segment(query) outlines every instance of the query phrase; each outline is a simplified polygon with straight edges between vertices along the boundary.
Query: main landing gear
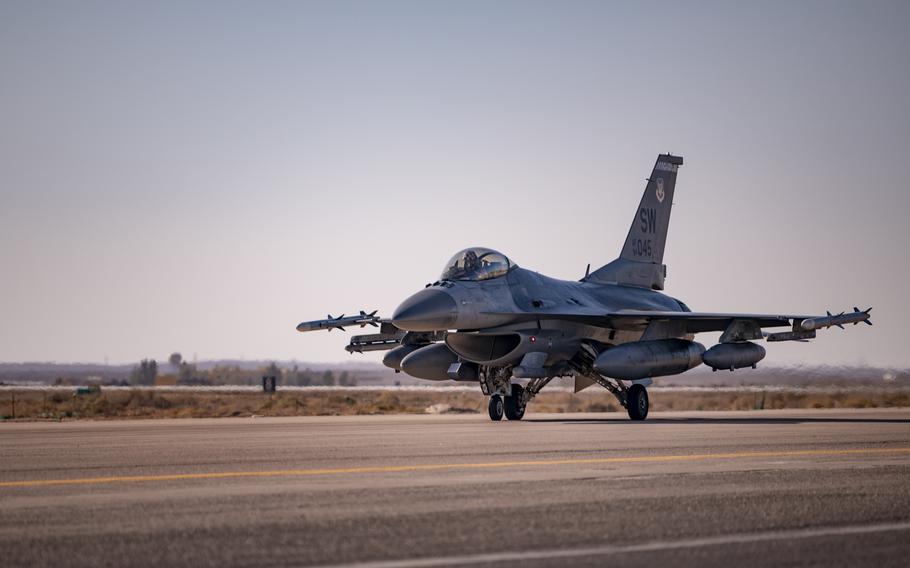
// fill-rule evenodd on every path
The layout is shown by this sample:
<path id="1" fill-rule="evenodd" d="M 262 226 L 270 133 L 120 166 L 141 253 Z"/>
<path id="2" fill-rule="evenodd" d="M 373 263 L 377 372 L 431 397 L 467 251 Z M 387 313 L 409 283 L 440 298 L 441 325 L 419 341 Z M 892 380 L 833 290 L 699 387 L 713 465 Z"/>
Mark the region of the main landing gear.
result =
<path id="1" fill-rule="evenodd" d="M 488 410 L 491 420 L 500 421 L 504 416 L 509 420 L 521 420 L 524 416 L 528 401 L 541 389 L 543 385 L 533 381 L 527 387 L 517 384 L 511 385 L 511 395 L 492 394 L 489 399 Z M 636 421 L 642 421 L 646 419 L 649 411 L 649 398 L 645 385 L 638 383 L 634 383 L 627 387 L 622 381 L 607 379 L 598 375 L 590 375 L 594 380 L 609 390 L 626 409 L 631 420 Z"/>
<path id="2" fill-rule="evenodd" d="M 511 396 L 506 396 L 504 400 L 504 409 L 507 419 L 512 420 L 521 420 L 524 415 L 527 403 L 527 401 L 523 397 L 523 387 L 517 383 L 512 386 L 512 392 Z"/>
<path id="3" fill-rule="evenodd" d="M 640 421 L 644 420 L 647 416 L 649 408 L 649 398 L 646 388 L 640 384 L 632 384 L 628 389 L 626 393 L 626 406 L 629 417 L 633 420 Z"/>
<path id="4" fill-rule="evenodd" d="M 626 386 L 623 380 L 613 379 L 605 377 L 593 372 L 588 372 L 583 374 L 613 394 L 621 405 L 625 407 L 631 420 L 638 421 L 642 421 L 646 419 L 649 409 L 649 398 L 645 385 L 638 382 L 633 382 L 630 386 Z M 646 384 L 650 384 L 649 380 Z"/>

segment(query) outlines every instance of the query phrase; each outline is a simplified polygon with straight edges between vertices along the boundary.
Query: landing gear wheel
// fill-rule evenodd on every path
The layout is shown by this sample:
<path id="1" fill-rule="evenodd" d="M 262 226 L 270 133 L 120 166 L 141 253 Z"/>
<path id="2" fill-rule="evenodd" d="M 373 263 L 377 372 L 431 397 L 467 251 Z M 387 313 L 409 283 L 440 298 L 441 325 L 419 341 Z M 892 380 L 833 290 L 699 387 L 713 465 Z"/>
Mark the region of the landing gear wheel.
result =
<path id="1" fill-rule="evenodd" d="M 523 386 L 515 384 L 517 385 L 512 385 L 512 396 L 505 396 L 504 407 L 505 416 L 509 420 L 521 420 L 525 412 L 526 405 L 522 404 Z"/>
<path id="2" fill-rule="evenodd" d="M 645 387 L 639 384 L 634 384 L 627 390 L 627 408 L 630 419 L 639 421 L 644 420 L 647 416 L 649 408 L 649 398 Z"/>
<path id="3" fill-rule="evenodd" d="M 498 395 L 494 395 L 489 398 L 488 410 L 491 420 L 495 421 L 499 421 L 502 419 L 504 412 L 504 405 L 502 397 Z"/>

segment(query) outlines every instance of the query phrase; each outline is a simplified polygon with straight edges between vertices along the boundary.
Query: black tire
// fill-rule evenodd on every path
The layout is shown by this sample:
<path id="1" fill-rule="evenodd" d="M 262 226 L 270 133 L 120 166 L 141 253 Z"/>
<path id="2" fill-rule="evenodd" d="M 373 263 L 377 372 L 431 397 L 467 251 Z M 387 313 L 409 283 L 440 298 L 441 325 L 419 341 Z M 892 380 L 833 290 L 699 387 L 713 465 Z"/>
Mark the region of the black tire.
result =
<path id="1" fill-rule="evenodd" d="M 649 398 L 645 387 L 639 384 L 634 384 L 628 389 L 627 396 L 627 409 L 629 416 L 632 420 L 641 421 L 646 419 L 649 408 Z"/>
<path id="2" fill-rule="evenodd" d="M 522 386 L 516 384 L 512 386 L 512 396 L 506 396 L 504 402 L 504 411 L 505 415 L 508 420 L 521 420 L 524 416 L 526 405 L 521 404 L 522 395 L 524 390 Z"/>
<path id="3" fill-rule="evenodd" d="M 504 412 L 504 405 L 502 397 L 498 395 L 494 395 L 489 398 L 488 410 L 490 419 L 494 421 L 499 421 L 502 419 Z"/>

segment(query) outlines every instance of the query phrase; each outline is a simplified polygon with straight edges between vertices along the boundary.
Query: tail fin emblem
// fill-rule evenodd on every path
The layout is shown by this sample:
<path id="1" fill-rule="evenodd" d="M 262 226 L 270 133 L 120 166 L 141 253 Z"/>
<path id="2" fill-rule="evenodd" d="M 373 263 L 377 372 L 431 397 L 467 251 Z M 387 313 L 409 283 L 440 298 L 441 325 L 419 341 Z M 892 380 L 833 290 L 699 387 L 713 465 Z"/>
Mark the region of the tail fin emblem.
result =
<path id="1" fill-rule="evenodd" d="M 664 183 L 662 178 L 656 178 L 656 197 L 661 204 L 665 197 L 664 187 Z"/>

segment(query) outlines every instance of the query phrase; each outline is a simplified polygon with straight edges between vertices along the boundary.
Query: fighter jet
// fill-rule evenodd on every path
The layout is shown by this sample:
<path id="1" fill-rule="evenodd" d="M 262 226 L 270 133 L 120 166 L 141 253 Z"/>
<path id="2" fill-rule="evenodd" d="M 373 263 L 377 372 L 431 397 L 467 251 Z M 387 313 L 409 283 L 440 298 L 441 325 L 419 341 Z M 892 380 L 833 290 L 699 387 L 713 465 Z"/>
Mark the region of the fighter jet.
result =
<path id="1" fill-rule="evenodd" d="M 380 324 L 379 333 L 352 337 L 347 351 L 389 350 L 383 358 L 384 365 L 418 378 L 436 381 L 452 380 L 477 383 L 489 400 L 488 409 L 491 420 L 521 420 L 528 404 L 554 377 L 574 377 L 576 392 L 596 383 L 615 395 L 632 420 L 645 420 L 649 409 L 648 387 L 652 378 L 682 373 L 704 363 L 715 371 L 757 366 L 767 352 L 756 341 L 805 341 L 816 337 L 816 330 L 862 322 L 871 326 L 870 309 L 837 314 L 813 315 L 692 312 L 683 302 L 663 293 L 666 271 L 663 259 L 678 171 L 684 158 L 661 153 L 652 170 L 619 257 L 577 281 L 557 280 L 519 266 L 505 255 L 489 248 L 473 247 L 458 252 L 446 264 L 439 278 L 403 301 L 389 320 L 367 313 L 344 324 Z M 338 320 L 329 319 L 300 323 L 298 331 L 339 328 Z M 718 344 L 708 349 L 694 340 L 696 333 L 722 332 Z M 765 328 L 790 328 L 768 334 Z"/>

